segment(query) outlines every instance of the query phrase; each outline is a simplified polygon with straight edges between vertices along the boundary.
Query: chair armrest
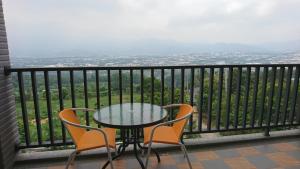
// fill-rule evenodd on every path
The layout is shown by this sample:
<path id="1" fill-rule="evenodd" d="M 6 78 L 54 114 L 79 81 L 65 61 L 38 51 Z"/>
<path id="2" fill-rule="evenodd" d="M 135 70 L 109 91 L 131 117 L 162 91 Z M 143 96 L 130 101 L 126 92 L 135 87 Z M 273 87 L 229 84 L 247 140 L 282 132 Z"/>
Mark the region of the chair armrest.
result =
<path id="1" fill-rule="evenodd" d="M 89 112 L 92 111 L 97 111 L 95 109 L 85 108 L 70 108 L 71 110 L 76 111 L 77 110 Z"/>
<path id="2" fill-rule="evenodd" d="M 184 104 L 171 104 L 169 105 L 161 106 L 164 108 L 168 108 L 179 107 Z"/>

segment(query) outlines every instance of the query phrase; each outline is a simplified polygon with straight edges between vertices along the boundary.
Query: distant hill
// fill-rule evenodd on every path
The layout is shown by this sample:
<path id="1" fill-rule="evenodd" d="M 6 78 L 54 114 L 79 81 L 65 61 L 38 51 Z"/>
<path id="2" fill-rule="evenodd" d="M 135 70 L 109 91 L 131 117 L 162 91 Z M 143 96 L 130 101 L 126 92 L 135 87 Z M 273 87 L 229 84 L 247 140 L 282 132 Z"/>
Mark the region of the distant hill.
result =
<path id="1" fill-rule="evenodd" d="M 85 55 L 88 56 L 111 55 L 119 56 L 126 55 L 162 55 L 185 54 L 193 53 L 216 52 L 239 52 L 246 53 L 287 52 L 295 52 L 300 51 L 300 41 L 269 43 L 260 44 L 254 45 L 234 43 L 182 43 L 174 41 L 162 40 L 139 40 L 141 41 L 127 42 L 118 42 L 114 41 L 94 43 L 88 42 L 76 43 L 76 45 L 69 44 L 64 46 L 64 44 L 56 44 L 60 47 L 51 46 L 43 47 L 37 46 L 24 49 L 21 47 L 17 49 L 11 49 L 11 53 L 12 57 L 16 56 L 29 57 L 43 57 L 50 58 L 48 57 L 66 56 L 81 56 Z"/>
<path id="2" fill-rule="evenodd" d="M 288 52 L 286 51 L 293 52 L 299 52 L 300 50 L 300 40 L 294 40 L 296 41 L 281 42 L 273 43 L 263 44 L 259 45 L 264 48 L 269 49 L 273 51 L 280 52 Z"/>

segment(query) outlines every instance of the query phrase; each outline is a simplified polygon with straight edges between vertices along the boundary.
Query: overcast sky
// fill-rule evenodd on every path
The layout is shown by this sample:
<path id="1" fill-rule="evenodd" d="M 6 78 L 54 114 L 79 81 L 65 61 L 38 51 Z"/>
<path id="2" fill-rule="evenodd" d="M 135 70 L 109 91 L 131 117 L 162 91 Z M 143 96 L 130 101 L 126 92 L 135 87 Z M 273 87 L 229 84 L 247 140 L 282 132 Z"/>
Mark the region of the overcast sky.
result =
<path id="1" fill-rule="evenodd" d="M 231 43 L 254 44 L 293 41 L 300 39 L 300 0 L 3 0 L 3 4 L 10 48 L 16 51 L 30 49 L 40 46 L 44 46 L 44 48 L 63 48 L 79 46 L 83 48 L 87 45 L 96 44 L 101 44 L 112 45 L 117 42 L 120 43 L 129 43 L 149 40 L 156 41 L 168 41 L 182 43 Z"/>

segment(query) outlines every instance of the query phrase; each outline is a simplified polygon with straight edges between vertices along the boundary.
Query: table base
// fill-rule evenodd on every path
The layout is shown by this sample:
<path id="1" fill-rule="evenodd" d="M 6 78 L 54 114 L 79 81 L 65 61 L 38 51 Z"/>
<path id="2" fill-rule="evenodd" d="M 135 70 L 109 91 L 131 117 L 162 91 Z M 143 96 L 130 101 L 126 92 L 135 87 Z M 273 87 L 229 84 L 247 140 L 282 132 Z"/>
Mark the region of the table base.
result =
<path id="1" fill-rule="evenodd" d="M 145 166 L 142 160 L 139 156 L 138 148 L 141 150 L 147 150 L 148 148 L 141 145 L 139 138 L 140 138 L 141 130 L 140 128 L 134 128 L 132 129 L 120 129 L 121 134 L 122 142 L 118 148 L 117 151 L 117 155 L 113 156 L 112 159 L 113 160 L 114 160 L 121 156 L 125 151 L 127 147 L 131 144 L 133 144 L 133 148 L 134 154 L 140 165 L 142 169 L 145 169 Z M 155 154 L 157 158 L 158 162 L 160 162 L 160 157 L 157 151 L 155 151 L 152 147 L 151 152 L 152 150 Z M 108 160 L 103 166 L 102 169 L 104 169 L 108 166 L 109 162 Z"/>

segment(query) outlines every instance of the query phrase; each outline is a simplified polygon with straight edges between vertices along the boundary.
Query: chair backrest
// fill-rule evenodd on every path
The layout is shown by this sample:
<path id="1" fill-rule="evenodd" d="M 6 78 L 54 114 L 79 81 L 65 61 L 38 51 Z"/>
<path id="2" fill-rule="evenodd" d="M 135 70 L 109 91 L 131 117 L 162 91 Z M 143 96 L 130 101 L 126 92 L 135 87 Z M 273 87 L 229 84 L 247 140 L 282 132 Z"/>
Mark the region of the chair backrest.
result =
<path id="1" fill-rule="evenodd" d="M 79 140 L 81 137 L 86 131 L 84 128 L 77 127 L 66 123 L 64 122 L 64 124 L 72 138 L 76 146 L 79 141 Z M 76 115 L 76 113 L 71 109 L 63 109 L 59 114 L 59 116 L 62 121 L 67 121 L 72 123 L 79 124 L 80 126 L 80 122 Z"/>
<path id="2" fill-rule="evenodd" d="M 172 127 L 180 140 L 180 136 L 181 137 L 184 130 L 184 128 L 188 120 L 188 118 L 186 118 L 184 119 L 174 123 Z M 182 104 L 179 108 L 179 112 L 177 114 L 175 119 L 178 119 L 183 117 L 193 112 L 193 107 L 187 104 Z"/>

